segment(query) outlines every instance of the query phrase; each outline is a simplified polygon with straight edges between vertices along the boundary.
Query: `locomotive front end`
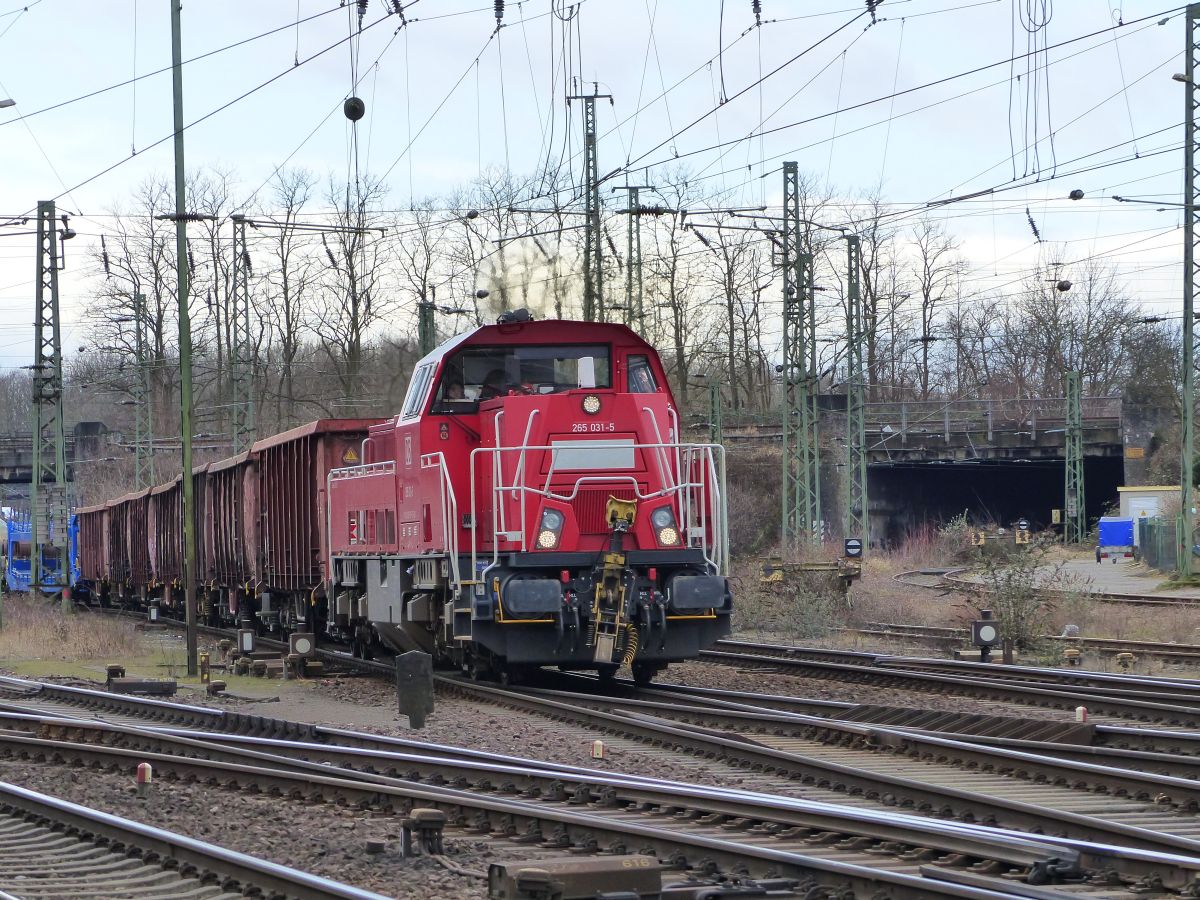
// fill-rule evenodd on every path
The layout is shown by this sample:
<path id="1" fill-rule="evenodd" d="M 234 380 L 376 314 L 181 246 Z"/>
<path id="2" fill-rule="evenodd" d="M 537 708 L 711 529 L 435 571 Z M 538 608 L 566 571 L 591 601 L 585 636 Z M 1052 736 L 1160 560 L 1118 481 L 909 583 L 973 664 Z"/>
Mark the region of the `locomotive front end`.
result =
<path id="1" fill-rule="evenodd" d="M 399 415 L 371 429 L 359 464 L 330 471 L 328 494 L 330 628 L 355 635 L 356 652 L 369 652 L 373 644 L 431 653 L 437 662 L 481 675 L 512 675 L 543 665 L 611 673 L 624 663 L 643 681 L 672 661 L 692 658 L 730 631 L 727 537 L 722 447 L 682 441 L 679 414 L 658 357 L 651 346 L 625 326 L 608 323 L 544 321 L 508 313 L 497 323 L 450 340 L 418 362 Z"/>
<path id="2" fill-rule="evenodd" d="M 726 576 L 726 524 L 721 447 L 681 442 L 675 406 L 666 392 L 621 390 L 612 385 L 554 393 L 508 396 L 491 411 L 482 409 L 483 440 L 473 462 L 484 519 L 473 530 L 493 533 L 492 553 L 475 553 L 472 564 L 477 577 L 468 590 L 470 622 L 463 602 L 455 632 L 469 628 L 472 641 L 509 667 L 547 665 L 608 671 L 627 663 L 638 680 L 647 680 L 670 661 L 692 658 L 730 630 L 731 599 Z M 637 359 L 624 365 L 627 386 L 655 385 L 650 367 L 639 373 Z"/>

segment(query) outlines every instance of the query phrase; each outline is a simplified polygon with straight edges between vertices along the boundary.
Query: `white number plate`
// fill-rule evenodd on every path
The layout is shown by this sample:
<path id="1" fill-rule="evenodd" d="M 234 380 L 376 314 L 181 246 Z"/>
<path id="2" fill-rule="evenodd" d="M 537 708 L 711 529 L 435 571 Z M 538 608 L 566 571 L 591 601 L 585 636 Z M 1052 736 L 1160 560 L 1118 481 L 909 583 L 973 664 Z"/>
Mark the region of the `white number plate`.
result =
<path id="1" fill-rule="evenodd" d="M 572 424 L 572 433 L 603 433 L 615 431 L 615 422 L 582 422 Z"/>

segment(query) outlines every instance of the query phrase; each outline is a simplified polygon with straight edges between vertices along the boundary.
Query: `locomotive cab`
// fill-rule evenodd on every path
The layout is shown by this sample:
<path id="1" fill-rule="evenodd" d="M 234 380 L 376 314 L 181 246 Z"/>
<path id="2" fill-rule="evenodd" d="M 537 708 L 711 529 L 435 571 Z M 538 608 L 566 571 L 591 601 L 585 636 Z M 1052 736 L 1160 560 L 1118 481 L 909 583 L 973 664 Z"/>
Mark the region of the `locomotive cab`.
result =
<path id="1" fill-rule="evenodd" d="M 626 327 L 611 324 L 525 321 L 486 326 L 448 343 L 418 363 L 400 416 L 371 430 L 361 464 L 330 473 L 332 596 L 337 598 L 336 627 L 352 631 L 361 650 L 373 636 L 397 649 L 421 649 L 468 671 L 507 674 L 524 667 L 590 668 L 610 673 L 625 662 L 642 681 L 673 660 L 690 658 L 729 631 L 730 598 L 726 576 L 726 528 L 721 448 L 680 442 L 678 414 L 655 351 Z"/>

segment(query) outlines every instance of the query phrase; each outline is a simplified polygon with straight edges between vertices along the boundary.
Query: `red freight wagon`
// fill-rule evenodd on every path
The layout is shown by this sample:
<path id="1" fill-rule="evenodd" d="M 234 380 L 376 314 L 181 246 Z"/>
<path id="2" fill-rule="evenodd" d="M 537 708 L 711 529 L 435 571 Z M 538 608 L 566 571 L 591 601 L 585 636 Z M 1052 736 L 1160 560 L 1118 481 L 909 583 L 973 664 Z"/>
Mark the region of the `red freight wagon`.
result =
<path id="1" fill-rule="evenodd" d="M 377 639 L 397 649 L 419 648 L 469 670 L 514 674 L 537 665 L 598 669 L 604 675 L 629 662 L 637 679 L 646 680 L 672 660 L 690 658 L 728 632 L 731 603 L 727 581 L 727 533 L 721 447 L 682 443 L 678 411 L 656 352 L 630 329 L 614 324 L 532 320 L 522 310 L 448 342 L 417 363 L 400 415 L 372 429 L 360 464 L 330 474 L 331 631 L 349 636 L 357 653 L 366 653 Z"/>
<path id="2" fill-rule="evenodd" d="M 252 507 L 253 487 L 250 465 L 250 452 L 208 465 L 204 499 L 205 517 L 205 533 L 203 541 L 208 555 L 202 577 L 221 587 L 238 590 L 249 582 L 252 570 L 251 561 L 254 550 L 254 532 L 255 512 Z"/>
<path id="3" fill-rule="evenodd" d="M 258 613 L 271 624 L 281 619 L 286 628 L 311 619 L 312 602 L 326 579 L 326 481 L 330 470 L 359 463 L 368 428 L 380 422 L 376 419 L 322 419 L 257 442 L 253 447 L 254 487 L 247 502 L 260 529 L 253 539 L 255 548 L 252 590 L 259 596 Z"/>
<path id="4" fill-rule="evenodd" d="M 75 510 L 79 529 L 78 548 L 81 577 L 98 585 L 107 580 L 110 568 L 109 555 L 108 525 L 110 514 L 109 508 L 104 504 Z"/>
<path id="5" fill-rule="evenodd" d="M 157 584 L 172 585 L 182 577 L 181 553 L 180 478 L 150 490 L 148 506 L 148 530 L 153 582 Z"/>

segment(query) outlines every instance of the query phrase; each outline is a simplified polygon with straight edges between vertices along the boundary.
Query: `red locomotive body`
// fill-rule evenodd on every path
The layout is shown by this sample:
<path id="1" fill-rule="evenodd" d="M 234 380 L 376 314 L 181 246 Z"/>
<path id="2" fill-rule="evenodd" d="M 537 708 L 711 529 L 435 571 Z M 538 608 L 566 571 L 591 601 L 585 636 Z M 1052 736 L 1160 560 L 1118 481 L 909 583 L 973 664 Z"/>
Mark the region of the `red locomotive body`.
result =
<path id="1" fill-rule="evenodd" d="M 453 339 L 417 364 L 401 414 L 371 429 L 361 464 L 331 471 L 329 482 L 332 628 L 348 634 L 363 653 L 376 638 L 397 649 L 419 648 L 466 669 L 502 672 L 546 664 L 611 671 L 628 661 L 638 679 L 647 679 L 673 659 L 689 658 L 729 631 L 730 597 L 725 576 L 726 527 L 720 447 L 681 443 L 678 413 L 655 351 L 629 329 L 618 325 L 559 321 L 534 322 L 519 316 Z"/>

